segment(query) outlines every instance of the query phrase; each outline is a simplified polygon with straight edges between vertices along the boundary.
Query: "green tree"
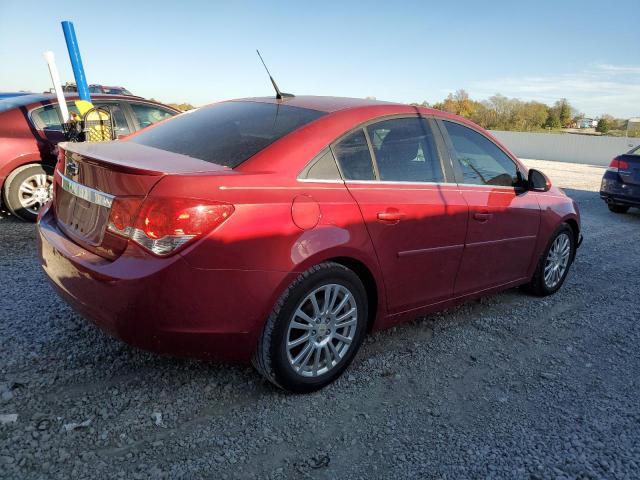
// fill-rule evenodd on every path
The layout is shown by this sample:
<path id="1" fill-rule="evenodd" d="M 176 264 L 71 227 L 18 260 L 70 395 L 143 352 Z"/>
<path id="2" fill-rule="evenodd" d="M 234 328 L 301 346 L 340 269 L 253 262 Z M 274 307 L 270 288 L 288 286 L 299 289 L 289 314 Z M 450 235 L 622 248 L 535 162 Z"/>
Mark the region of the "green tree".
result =
<path id="1" fill-rule="evenodd" d="M 607 116 L 603 115 L 597 122 L 596 131 L 605 134 L 609 132 L 611 128 L 611 123 Z"/>
<path id="2" fill-rule="evenodd" d="M 181 104 L 174 103 L 170 103 L 166 105 L 168 105 L 172 107 L 182 111 L 186 111 L 191 110 L 195 108 L 194 106 L 188 103 L 179 103 Z"/>
<path id="3" fill-rule="evenodd" d="M 563 98 L 556 102 L 554 108 L 556 109 L 559 120 L 562 127 L 570 126 L 572 119 L 572 108 L 566 98 Z"/>
<path id="4" fill-rule="evenodd" d="M 552 128 L 560 128 L 562 125 L 560 118 L 556 109 L 554 108 L 550 108 L 548 114 L 545 124 L 546 126 Z"/>

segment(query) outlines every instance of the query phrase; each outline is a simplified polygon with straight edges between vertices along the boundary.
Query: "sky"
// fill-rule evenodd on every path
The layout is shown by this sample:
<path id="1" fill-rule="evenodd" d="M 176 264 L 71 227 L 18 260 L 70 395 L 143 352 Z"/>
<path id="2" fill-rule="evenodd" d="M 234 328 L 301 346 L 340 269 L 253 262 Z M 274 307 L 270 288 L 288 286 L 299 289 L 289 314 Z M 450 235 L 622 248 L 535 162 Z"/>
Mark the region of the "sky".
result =
<path id="1" fill-rule="evenodd" d="M 477 100 L 496 94 L 551 103 L 564 96 L 578 111 L 592 117 L 607 113 L 622 118 L 640 115 L 640 0 L 596 1 L 405 1 L 250 1 L 180 0 L 86 2 L 59 0 L 48 2 L 0 0 L 0 91 L 26 90 L 45 91 L 52 86 L 42 52 L 53 50 L 63 82 L 73 78 L 60 21 L 73 20 L 88 82 L 124 86 L 135 94 L 168 102 L 187 102 L 198 106 L 229 98 L 272 95 L 272 88 L 255 52 L 258 47 L 282 91 L 300 94 L 367 97 L 407 103 L 439 101 L 461 87 Z"/>

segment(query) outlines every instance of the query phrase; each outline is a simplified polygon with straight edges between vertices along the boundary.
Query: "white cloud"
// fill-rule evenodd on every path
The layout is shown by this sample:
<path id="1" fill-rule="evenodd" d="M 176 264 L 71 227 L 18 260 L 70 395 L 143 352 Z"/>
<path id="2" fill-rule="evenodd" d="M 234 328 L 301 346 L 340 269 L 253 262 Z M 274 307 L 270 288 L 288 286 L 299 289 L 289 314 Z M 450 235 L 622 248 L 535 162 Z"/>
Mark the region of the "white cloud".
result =
<path id="1" fill-rule="evenodd" d="M 607 64 L 595 64 L 594 67 L 598 70 L 614 74 L 640 74 L 640 66 L 615 65 Z"/>
<path id="2" fill-rule="evenodd" d="M 640 66 L 600 64 L 596 64 L 580 72 L 557 75 L 508 77 L 485 81 L 472 82 L 469 86 L 470 96 L 477 98 L 485 98 L 497 93 L 526 100 L 534 100 L 550 103 L 564 97 L 577 109 L 589 116 L 597 116 L 606 112 L 621 118 L 640 116 Z"/>

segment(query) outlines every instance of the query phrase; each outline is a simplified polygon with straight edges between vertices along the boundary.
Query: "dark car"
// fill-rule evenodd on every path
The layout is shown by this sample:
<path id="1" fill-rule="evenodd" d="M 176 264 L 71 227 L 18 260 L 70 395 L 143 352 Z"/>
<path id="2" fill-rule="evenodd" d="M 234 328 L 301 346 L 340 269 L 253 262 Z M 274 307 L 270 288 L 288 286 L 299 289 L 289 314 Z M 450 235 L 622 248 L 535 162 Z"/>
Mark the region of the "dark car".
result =
<path id="1" fill-rule="evenodd" d="M 123 87 L 119 86 L 108 86 L 97 84 L 90 84 L 89 87 L 89 92 L 92 94 L 104 94 L 117 95 L 134 96 L 129 90 Z M 76 84 L 72 83 L 68 83 L 63 86 L 63 92 L 77 92 L 77 88 Z"/>
<path id="2" fill-rule="evenodd" d="M 21 219 L 28 221 L 36 221 L 38 209 L 51 197 L 51 191 L 53 168 L 56 162 L 57 144 L 65 139 L 62 129 L 56 97 L 50 94 L 32 94 L 0 99 L 0 187 L 2 202 L 7 209 Z M 106 107 L 111 111 L 115 123 L 116 135 L 120 137 L 141 129 L 166 118 L 176 115 L 181 112 L 168 106 L 136 97 L 105 95 L 94 95 L 92 99 L 95 106 Z M 74 95 L 67 95 L 69 110 L 77 112 L 74 102 L 78 97 Z"/>
<path id="3" fill-rule="evenodd" d="M 618 156 L 612 160 L 603 177 L 601 185 L 600 194 L 601 198 L 607 203 L 609 209 L 615 213 L 626 213 L 630 207 L 635 207 L 640 208 L 640 146 L 637 146 L 628 152 Z"/>
<path id="4" fill-rule="evenodd" d="M 117 142 L 61 144 L 54 180 L 54 200 L 42 209 L 38 226 L 42 267 L 61 296 L 88 319 L 125 342 L 157 352 L 229 360 L 253 360 L 258 370 L 277 386 L 297 392 L 315 391 L 338 377 L 349 365 L 368 331 L 380 329 L 478 297 L 524 284 L 536 295 L 551 295 L 562 287 L 580 242 L 580 219 L 577 205 L 539 171 L 527 168 L 482 128 L 463 118 L 432 109 L 368 100 L 322 97 L 297 97 L 284 99 L 262 98 L 223 102 L 172 118 Z"/>

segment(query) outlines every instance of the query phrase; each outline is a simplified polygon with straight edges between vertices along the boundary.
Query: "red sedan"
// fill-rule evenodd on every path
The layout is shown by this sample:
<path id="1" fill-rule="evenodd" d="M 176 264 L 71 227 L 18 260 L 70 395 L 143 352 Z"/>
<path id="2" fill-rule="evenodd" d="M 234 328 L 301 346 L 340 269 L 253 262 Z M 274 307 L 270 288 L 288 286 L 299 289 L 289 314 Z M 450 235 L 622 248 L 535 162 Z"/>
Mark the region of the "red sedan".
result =
<path id="1" fill-rule="evenodd" d="M 52 175 L 56 160 L 57 143 L 64 140 L 57 99 L 53 94 L 29 94 L 0 99 L 0 203 L 20 219 L 35 222 L 39 208 L 49 200 L 51 195 Z M 93 102 L 95 106 L 109 109 L 113 116 L 117 136 L 123 136 L 181 112 L 173 108 L 138 97 L 109 95 L 94 95 Z M 79 113 L 73 101 L 79 99 L 75 94 L 67 95 L 69 111 Z"/>
<path id="2" fill-rule="evenodd" d="M 81 314 L 122 341 L 153 351 L 205 358 L 252 361 L 259 371 L 277 386 L 296 392 L 315 391 L 337 378 L 350 364 L 367 333 L 480 296 L 524 284 L 536 295 L 551 295 L 563 285 L 581 238 L 577 205 L 537 170 L 529 170 L 484 130 L 464 119 L 435 110 L 368 100 L 316 97 L 246 99 L 219 103 L 167 121 L 120 141 L 103 144 L 62 144 L 54 178 L 54 201 L 40 213 L 39 227 L 42 266 L 59 293 Z"/>

